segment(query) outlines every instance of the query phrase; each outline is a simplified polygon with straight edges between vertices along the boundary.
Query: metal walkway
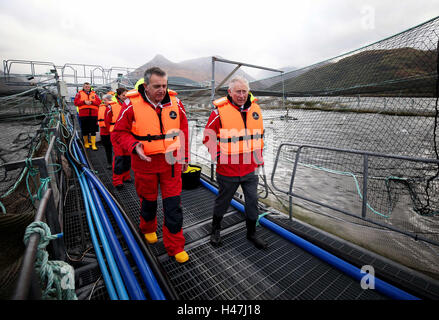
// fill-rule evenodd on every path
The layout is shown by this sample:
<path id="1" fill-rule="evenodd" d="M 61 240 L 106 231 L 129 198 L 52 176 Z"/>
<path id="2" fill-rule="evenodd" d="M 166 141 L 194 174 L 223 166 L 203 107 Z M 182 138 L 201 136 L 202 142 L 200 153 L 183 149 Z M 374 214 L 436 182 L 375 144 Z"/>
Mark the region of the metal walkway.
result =
<path id="1" fill-rule="evenodd" d="M 190 257 L 188 262 L 181 265 L 166 254 L 161 239 L 161 229 L 163 216 L 160 198 L 158 212 L 158 229 L 159 243 L 150 246 L 166 273 L 180 298 L 184 300 L 210 300 L 214 299 L 265 300 L 315 299 L 334 300 L 379 300 L 388 298 L 375 290 L 363 290 L 359 282 L 265 228 L 258 226 L 258 232 L 269 244 L 268 250 L 257 250 L 245 237 L 245 224 L 243 215 L 230 206 L 223 220 L 223 246 L 219 248 L 212 247 L 209 242 L 212 211 L 215 196 L 207 189 L 200 187 L 193 190 L 182 190 L 182 204 L 184 215 L 183 229 L 186 240 L 186 249 Z M 65 203 L 64 231 L 67 250 L 71 257 L 83 257 L 75 264 L 77 296 L 81 299 L 109 299 L 100 274 L 99 266 L 95 260 L 78 183 L 71 179 Z M 106 168 L 104 149 L 98 142 L 98 151 L 88 151 L 88 156 L 99 178 L 122 205 L 134 224 L 138 225 L 140 205 L 133 183 L 126 183 L 122 190 L 116 190 L 111 183 L 112 172 Z M 336 247 L 345 246 L 344 251 L 346 256 L 361 257 L 359 264 L 378 260 L 350 247 L 313 229 L 303 230 L 304 225 L 281 218 L 269 218 L 287 228 L 297 230 L 308 238 L 324 237 L 323 242 Z M 401 273 L 401 279 L 417 284 L 419 290 L 430 291 L 439 296 L 439 288 L 432 287 L 409 274 Z M 394 275 L 398 275 L 400 271 L 383 262 L 380 266 Z M 127 252 L 123 237 L 118 232 L 121 245 Z M 119 231 L 110 213 L 109 215 L 115 229 Z"/>

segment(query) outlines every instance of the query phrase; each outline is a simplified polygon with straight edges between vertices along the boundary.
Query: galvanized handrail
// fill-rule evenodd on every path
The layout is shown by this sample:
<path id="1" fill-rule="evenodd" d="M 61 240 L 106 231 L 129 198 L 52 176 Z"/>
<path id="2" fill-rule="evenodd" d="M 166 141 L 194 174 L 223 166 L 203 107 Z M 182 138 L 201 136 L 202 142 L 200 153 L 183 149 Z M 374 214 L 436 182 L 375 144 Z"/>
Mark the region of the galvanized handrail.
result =
<path id="1" fill-rule="evenodd" d="M 14 293 L 11 300 L 25 300 L 29 298 L 36 299 L 40 298 L 39 290 L 35 287 L 37 282 L 34 267 L 38 246 L 40 239 L 40 233 L 33 233 L 30 237 L 23 256 L 23 260 Z M 36 216 L 35 214 L 34 222 L 45 222 L 46 218 L 46 211 L 51 199 L 53 199 L 52 191 L 49 187 L 46 191 L 41 201 Z"/>
<path id="2" fill-rule="evenodd" d="M 50 62 L 41 61 L 25 60 L 9 59 L 11 60 L 3 60 L 4 73 L 5 77 L 11 74 L 11 68 L 13 64 L 21 64 L 30 65 L 30 69 L 31 73 L 26 75 L 36 76 L 35 70 L 35 66 L 46 66 L 53 67 L 56 71 L 56 67 L 54 63 Z M 25 74 L 20 74 L 23 75 Z"/>
<path id="3" fill-rule="evenodd" d="M 271 177 L 271 182 L 275 190 L 285 194 L 289 197 L 289 218 L 292 219 L 292 198 L 296 197 L 339 212 L 347 215 L 379 226 L 408 236 L 434 245 L 439 246 L 439 242 L 393 227 L 367 218 L 366 216 L 367 204 L 367 193 L 368 165 L 369 157 L 377 157 L 426 163 L 439 164 L 439 159 L 428 159 L 424 158 L 385 154 L 373 152 L 356 150 L 326 147 L 308 144 L 283 143 L 279 147 L 276 156 Z M 316 149 L 362 155 L 363 157 L 363 186 L 362 209 L 361 217 L 345 210 L 336 207 L 293 192 L 293 187 L 301 150 L 305 148 Z M 274 179 L 281 150 L 284 146 L 297 147 L 296 155 L 291 178 L 290 185 L 288 190 L 283 190 L 276 186 Z"/>

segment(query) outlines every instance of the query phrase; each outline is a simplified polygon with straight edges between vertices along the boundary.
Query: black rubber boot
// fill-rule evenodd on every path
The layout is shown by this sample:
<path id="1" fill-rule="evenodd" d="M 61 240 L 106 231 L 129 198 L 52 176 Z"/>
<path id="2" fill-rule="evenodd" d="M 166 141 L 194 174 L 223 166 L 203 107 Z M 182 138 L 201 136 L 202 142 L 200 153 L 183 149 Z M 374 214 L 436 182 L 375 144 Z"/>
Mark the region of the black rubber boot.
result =
<path id="1" fill-rule="evenodd" d="M 246 222 L 247 230 L 247 239 L 251 241 L 255 246 L 256 248 L 261 249 L 266 249 L 267 247 L 267 243 L 263 240 L 257 237 L 256 234 L 256 221 L 248 220 L 247 218 Z"/>
<path id="2" fill-rule="evenodd" d="M 221 222 L 222 218 L 219 218 L 214 215 L 213 217 L 212 224 L 212 233 L 210 238 L 210 242 L 213 246 L 218 247 L 222 245 L 221 236 L 220 238 Z"/>

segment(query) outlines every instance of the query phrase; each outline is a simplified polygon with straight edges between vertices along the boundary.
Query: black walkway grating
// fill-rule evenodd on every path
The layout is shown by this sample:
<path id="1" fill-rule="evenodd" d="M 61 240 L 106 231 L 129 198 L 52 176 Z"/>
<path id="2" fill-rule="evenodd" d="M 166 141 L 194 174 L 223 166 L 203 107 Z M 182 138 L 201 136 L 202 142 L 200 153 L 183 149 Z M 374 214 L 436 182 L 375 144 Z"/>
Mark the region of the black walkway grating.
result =
<path id="1" fill-rule="evenodd" d="M 171 259 L 165 258 L 161 259 L 164 267 L 168 273 L 174 286 L 183 299 L 198 300 L 222 299 L 229 300 L 239 299 L 243 300 L 303 299 L 384 299 L 381 295 L 374 291 L 361 289 L 360 284 L 340 272 L 266 229 L 259 228 L 258 233 L 269 242 L 269 249 L 263 251 L 255 249 L 253 245 L 245 239 L 245 227 L 224 236 L 222 248 L 214 248 L 207 242 L 188 250 L 191 259 L 182 266 Z"/>
<path id="2" fill-rule="evenodd" d="M 358 282 L 285 240 L 276 234 L 262 227 L 258 227 L 258 232 L 269 244 L 269 249 L 262 251 L 256 249 L 245 237 L 245 226 L 243 215 L 230 207 L 223 221 L 223 246 L 219 248 L 212 247 L 209 242 L 210 229 L 213 205 L 215 196 L 205 188 L 200 187 L 193 190 L 182 190 L 182 203 L 184 214 L 184 225 L 183 230 L 186 240 L 186 249 L 190 256 L 190 260 L 182 265 L 175 262 L 174 258 L 167 256 L 161 240 L 150 247 L 159 260 L 181 299 L 194 300 L 227 299 L 281 300 L 298 299 L 353 300 L 361 299 L 372 300 L 387 298 L 373 290 L 363 290 Z M 90 248 L 91 242 L 78 183 L 71 180 L 65 206 L 64 230 L 68 253 L 77 255 Z M 109 191 L 113 193 L 135 225 L 139 223 L 140 204 L 135 191 L 134 183 L 129 183 L 120 191 L 112 187 L 111 178 L 111 170 L 106 169 L 103 146 L 99 145 L 99 151 L 88 151 L 88 155 L 99 177 Z M 88 297 L 88 293 L 96 283 L 92 299 L 108 299 L 100 274 L 98 265 L 80 267 L 77 273 L 77 283 L 81 286 L 76 290 L 81 293 L 81 297 Z M 311 238 L 313 237 L 364 261 L 373 261 L 375 266 L 381 262 L 336 240 L 313 230 L 307 230 L 302 224 L 280 219 L 279 223 Z M 158 234 L 160 239 L 163 215 L 160 198 L 158 204 Z M 113 224 L 115 231 L 120 232 L 110 212 L 109 217 Z M 93 261 L 93 249 L 87 253 L 87 261 Z M 126 248 L 125 244 L 119 232 L 122 247 Z M 393 268 L 383 263 L 383 268 Z"/>

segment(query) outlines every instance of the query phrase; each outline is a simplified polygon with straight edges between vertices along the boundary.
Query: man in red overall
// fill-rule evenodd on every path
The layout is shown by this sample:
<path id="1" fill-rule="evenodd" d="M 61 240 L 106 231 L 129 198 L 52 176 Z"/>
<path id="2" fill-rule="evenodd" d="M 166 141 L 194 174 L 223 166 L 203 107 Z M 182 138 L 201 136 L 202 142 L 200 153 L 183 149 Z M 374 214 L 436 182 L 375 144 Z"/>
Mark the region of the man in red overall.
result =
<path id="1" fill-rule="evenodd" d="M 106 120 L 106 115 L 109 110 L 110 112 L 110 104 L 112 101 L 113 96 L 110 91 L 102 97 L 102 102 L 99 107 L 98 114 L 98 122 L 100 130 L 100 134 L 101 140 L 105 150 L 107 163 L 108 164 L 107 169 L 112 169 L 113 156 L 112 155 L 112 147 L 110 137 L 109 124 Z"/>
<path id="2" fill-rule="evenodd" d="M 205 128 L 203 142 L 208 149 L 213 161 L 217 162 L 216 171 L 216 176 L 219 187 L 219 192 L 215 200 L 212 223 L 212 232 L 210 240 L 211 244 L 220 247 L 222 243 L 220 233 L 222 219 L 238 187 L 241 186 L 245 199 L 245 212 L 247 233 L 246 237 L 259 249 L 264 249 L 268 246 L 265 241 L 256 235 L 256 225 L 258 217 L 258 196 L 257 192 L 258 182 L 258 172 L 257 168 L 263 164 L 262 152 L 263 148 L 263 122 L 261 110 L 249 93 L 249 84 L 245 78 L 235 76 L 230 82 L 227 96 L 218 99 L 213 102 L 215 107 L 208 120 Z"/>
<path id="3" fill-rule="evenodd" d="M 109 126 L 110 136 L 114 154 L 113 159 L 113 175 L 112 180 L 113 186 L 119 189 L 123 189 L 123 182 L 131 182 L 130 170 L 131 166 L 131 159 L 129 151 L 125 150 L 122 146 L 117 140 L 118 135 L 113 133 L 115 124 L 122 110 L 126 109 L 127 96 L 126 98 L 127 89 L 123 88 L 117 88 L 115 96 L 110 104 L 110 109 L 106 115 L 106 122 Z"/>
<path id="4" fill-rule="evenodd" d="M 183 221 L 183 215 L 180 197 L 182 185 L 181 172 L 187 169 L 189 152 L 188 147 L 188 124 L 184 107 L 173 91 L 167 89 L 167 73 L 156 66 L 145 71 L 144 78 L 144 83 L 135 90 L 128 91 L 127 96 L 130 100 L 116 122 L 113 133 L 117 135 L 117 141 L 126 149 L 130 151 L 135 180 L 136 191 L 140 199 L 141 204 L 140 223 L 140 229 L 149 244 L 157 242 L 157 200 L 159 183 L 163 202 L 164 219 L 163 230 L 163 244 L 169 256 L 174 256 L 177 262 L 184 263 L 190 258 L 184 249 L 185 240 L 182 229 Z"/>
<path id="5" fill-rule="evenodd" d="M 92 92 L 90 83 L 86 82 L 83 85 L 83 90 L 79 91 L 75 97 L 74 101 L 74 105 L 78 107 L 79 116 L 84 143 L 85 148 L 90 148 L 90 144 L 93 150 L 97 150 L 96 143 L 96 133 L 99 129 L 98 124 L 98 108 L 101 103 L 101 101 L 96 93 L 93 90 Z"/>

